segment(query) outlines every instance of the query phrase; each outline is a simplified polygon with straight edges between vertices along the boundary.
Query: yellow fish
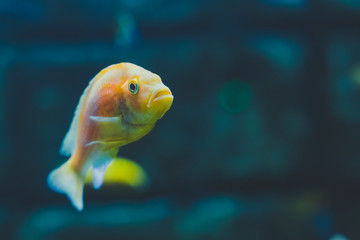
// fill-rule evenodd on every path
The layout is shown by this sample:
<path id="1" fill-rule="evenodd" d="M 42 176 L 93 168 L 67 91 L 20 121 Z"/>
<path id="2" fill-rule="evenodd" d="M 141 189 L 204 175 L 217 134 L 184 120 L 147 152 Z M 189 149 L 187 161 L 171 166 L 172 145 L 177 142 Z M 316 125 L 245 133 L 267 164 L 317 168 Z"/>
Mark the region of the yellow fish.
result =
<path id="1" fill-rule="evenodd" d="M 125 184 L 135 188 L 141 187 L 145 186 L 148 182 L 148 177 L 146 173 L 143 168 L 136 163 L 128 159 L 122 158 L 115 158 L 111 164 L 107 169 L 104 176 L 103 184 Z M 86 184 L 90 184 L 94 181 L 90 170 L 88 173 L 86 176 L 85 181 Z"/>
<path id="2" fill-rule="evenodd" d="M 169 109 L 173 101 L 173 96 L 169 88 L 164 85 L 159 76 L 136 65 L 129 63 L 122 63 L 112 65 L 102 70 L 91 80 L 81 96 L 68 132 L 64 138 L 60 153 L 67 156 L 71 156 L 69 160 L 49 174 L 47 182 L 50 188 L 57 192 L 66 194 L 75 208 L 81 211 L 83 207 L 83 192 L 84 182 L 87 172 L 92 166 L 93 186 L 96 190 L 101 187 L 106 169 L 115 157 L 120 147 L 135 141 L 141 138 L 151 131 L 155 124 Z"/>

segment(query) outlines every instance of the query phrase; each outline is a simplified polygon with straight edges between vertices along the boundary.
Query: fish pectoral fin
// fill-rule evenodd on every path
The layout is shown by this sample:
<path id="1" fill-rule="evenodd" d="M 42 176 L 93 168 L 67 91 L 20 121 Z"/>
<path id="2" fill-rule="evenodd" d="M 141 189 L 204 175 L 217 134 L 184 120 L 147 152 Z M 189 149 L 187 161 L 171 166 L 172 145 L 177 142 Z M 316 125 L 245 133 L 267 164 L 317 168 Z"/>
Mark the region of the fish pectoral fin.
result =
<path id="1" fill-rule="evenodd" d="M 99 144 L 106 145 L 106 142 L 104 141 L 92 141 L 88 143 L 84 146 L 86 147 L 93 146 L 91 145 Z"/>
<path id="2" fill-rule="evenodd" d="M 106 144 L 110 141 L 112 141 L 112 138 L 119 138 L 116 136 L 122 136 L 124 131 L 124 130 L 122 122 L 122 116 L 120 115 L 121 116 L 111 117 L 91 116 L 90 117 L 90 121 L 94 122 L 97 128 L 98 134 L 98 139 L 95 139 L 92 144 L 98 143 L 103 144 L 107 143 Z"/>
<path id="3" fill-rule="evenodd" d="M 106 139 L 102 141 L 98 140 L 92 141 L 86 144 L 85 143 L 85 147 L 89 147 L 97 144 L 98 145 L 102 145 L 105 149 L 116 148 L 117 148 L 122 145 L 126 142 L 125 139 L 120 139 L 120 138 L 118 139 Z"/>
<path id="4" fill-rule="evenodd" d="M 90 116 L 90 119 L 96 122 L 101 123 L 120 123 L 121 121 L 121 116 L 114 117 L 110 117 L 94 116 Z"/>

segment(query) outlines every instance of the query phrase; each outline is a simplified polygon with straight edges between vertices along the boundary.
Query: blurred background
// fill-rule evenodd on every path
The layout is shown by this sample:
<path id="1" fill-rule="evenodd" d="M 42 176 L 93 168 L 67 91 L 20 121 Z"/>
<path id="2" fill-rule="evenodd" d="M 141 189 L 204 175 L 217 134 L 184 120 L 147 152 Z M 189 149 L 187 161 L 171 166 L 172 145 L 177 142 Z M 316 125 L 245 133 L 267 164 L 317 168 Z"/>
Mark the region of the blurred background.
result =
<path id="1" fill-rule="evenodd" d="M 360 239 L 360 147 L 360 2 L 356 0 L 197 0 L 112 0 L 108 1 L 86 0 L 0 0 L 0 230 L 1 239 L 102 239 L 143 240 L 147 239 L 208 240 L 222 239 L 267 240 L 291 239 L 296 240 L 326 240 L 338 233 L 333 239 Z M 104 67 L 118 62 L 132 62 L 160 75 L 175 97 L 173 105 L 150 134 L 138 141 L 120 149 L 118 155 L 132 161 L 121 174 L 129 179 L 106 183 L 96 192 L 89 184 L 84 191 L 84 211 L 79 213 L 71 205 L 66 196 L 51 191 L 46 184 L 47 174 L 68 159 L 59 155 L 60 144 L 68 129 L 81 93 L 92 77 Z"/>

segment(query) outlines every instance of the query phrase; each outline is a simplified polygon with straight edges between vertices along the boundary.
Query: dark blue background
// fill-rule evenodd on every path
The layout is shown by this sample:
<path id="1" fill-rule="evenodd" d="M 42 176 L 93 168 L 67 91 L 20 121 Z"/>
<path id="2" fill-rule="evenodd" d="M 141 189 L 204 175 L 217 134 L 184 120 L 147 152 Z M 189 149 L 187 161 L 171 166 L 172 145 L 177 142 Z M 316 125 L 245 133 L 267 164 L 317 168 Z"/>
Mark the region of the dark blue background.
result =
<path id="1" fill-rule="evenodd" d="M 360 239 L 360 149 L 360 5 L 358 1 L 322 0 L 222 0 L 173 0 L 112 0 L 108 1 L 82 0 L 0 0 L 0 239 L 177 239 L 182 240 L 241 239 L 248 240 L 289 239 L 298 240 L 327 239 L 338 231 L 351 239 Z M 137 161 L 148 173 L 152 185 L 142 192 L 123 186 L 105 186 L 98 191 L 86 186 L 84 194 L 85 211 L 78 213 L 64 196 L 53 192 L 46 185 L 47 174 L 67 159 L 57 153 L 71 121 L 76 104 L 88 81 L 102 68 L 118 62 L 132 62 L 160 75 L 175 97 L 173 106 L 151 133 L 139 141 L 120 149 L 119 155 Z"/>

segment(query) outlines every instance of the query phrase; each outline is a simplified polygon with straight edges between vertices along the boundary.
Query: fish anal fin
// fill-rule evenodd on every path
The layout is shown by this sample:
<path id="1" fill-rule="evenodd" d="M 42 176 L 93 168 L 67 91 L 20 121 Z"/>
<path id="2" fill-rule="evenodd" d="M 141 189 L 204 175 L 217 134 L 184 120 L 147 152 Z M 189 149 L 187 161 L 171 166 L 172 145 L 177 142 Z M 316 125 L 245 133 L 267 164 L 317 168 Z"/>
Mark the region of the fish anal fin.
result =
<path id="1" fill-rule="evenodd" d="M 110 166 L 113 161 L 112 159 L 105 159 L 93 165 L 92 173 L 93 179 L 93 187 L 94 189 L 98 189 L 102 186 L 106 170 Z"/>

